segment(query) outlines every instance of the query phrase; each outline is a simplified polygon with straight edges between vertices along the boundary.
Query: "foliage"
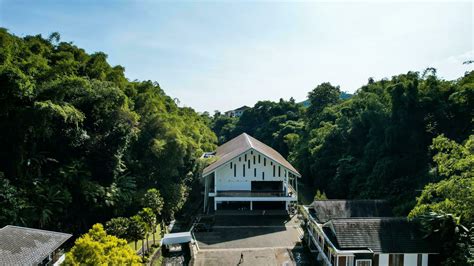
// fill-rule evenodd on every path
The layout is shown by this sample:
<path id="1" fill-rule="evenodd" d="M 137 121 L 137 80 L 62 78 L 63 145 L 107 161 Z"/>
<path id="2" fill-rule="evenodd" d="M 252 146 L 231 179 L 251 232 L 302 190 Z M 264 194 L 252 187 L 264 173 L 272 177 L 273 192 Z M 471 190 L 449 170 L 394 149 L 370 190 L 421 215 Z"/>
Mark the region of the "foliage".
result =
<path id="1" fill-rule="evenodd" d="M 317 191 L 314 197 L 314 200 L 324 200 L 328 199 L 325 193 L 326 192 L 322 192 L 321 194 L 320 190 L 317 190 Z"/>
<path id="2" fill-rule="evenodd" d="M 163 208 L 163 199 L 160 194 L 160 192 L 156 189 L 153 188 L 148 190 L 147 191 L 144 195 L 142 201 L 143 206 L 151 209 L 152 211 L 155 215 L 156 216 L 160 215 Z"/>
<path id="3" fill-rule="evenodd" d="M 106 223 L 105 227 L 107 234 L 113 235 L 119 238 L 128 239 L 129 239 L 128 234 L 129 227 L 130 223 L 129 219 L 122 217 L 117 217 L 112 219 Z"/>
<path id="4" fill-rule="evenodd" d="M 410 214 L 413 217 L 432 212 L 443 213 L 449 213 L 459 218 L 461 223 L 468 225 L 474 223 L 474 135 L 471 135 L 464 145 L 457 144 L 456 142 L 452 141 L 441 135 L 434 139 L 431 148 L 433 151 L 437 151 L 433 159 L 436 164 L 434 172 L 442 178 L 439 182 L 426 185 L 421 194 L 417 199 L 417 204 Z"/>
<path id="5" fill-rule="evenodd" d="M 127 235 L 128 235 L 130 241 L 136 242 L 145 238 L 147 231 L 147 226 L 145 222 L 143 221 L 142 217 L 138 215 L 133 215 L 135 216 L 130 217 Z"/>
<path id="6" fill-rule="evenodd" d="M 474 264 L 474 254 L 472 248 L 474 244 L 473 227 L 469 229 L 463 226 L 459 223 L 459 219 L 450 214 L 430 212 L 418 216 L 427 235 L 426 237 L 440 243 L 441 265 L 464 265 L 468 266 Z"/>
<path id="7" fill-rule="evenodd" d="M 128 246 L 126 240 L 115 237 L 106 233 L 101 224 L 95 224 L 89 231 L 89 232 L 76 240 L 75 244 L 67 254 L 66 256 L 65 265 L 140 265 L 141 261 L 140 257 L 136 255 L 135 251 Z"/>
<path id="8" fill-rule="evenodd" d="M 100 52 L 91 54 L 69 42 L 62 42 L 57 32 L 46 39 L 39 35 L 20 38 L 0 28 L 0 170 L 3 174 L 0 180 L 0 189 L 9 197 L 5 198 L 0 197 L 0 227 L 6 224 L 16 224 L 79 233 L 83 233 L 93 224 L 119 216 L 130 216 L 140 209 L 142 192 L 154 187 L 165 192 L 161 194 L 165 208 L 169 211 L 162 214 L 169 220 L 186 199 L 189 184 L 198 177 L 198 159 L 203 151 L 214 150 L 217 138 L 208 127 L 206 119 L 190 108 L 180 108 L 161 88 L 158 83 L 149 81 L 129 81 L 124 77 L 124 67 L 109 65 L 106 54 Z"/>

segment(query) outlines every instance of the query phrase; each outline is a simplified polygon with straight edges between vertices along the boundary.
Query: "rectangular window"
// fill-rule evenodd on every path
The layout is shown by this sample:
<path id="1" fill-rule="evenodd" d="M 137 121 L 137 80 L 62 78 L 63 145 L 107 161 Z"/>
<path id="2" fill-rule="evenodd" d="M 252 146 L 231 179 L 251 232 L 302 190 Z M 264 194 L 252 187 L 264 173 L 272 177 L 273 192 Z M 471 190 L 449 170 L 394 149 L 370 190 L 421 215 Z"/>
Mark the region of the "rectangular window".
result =
<path id="1" fill-rule="evenodd" d="M 265 176 L 265 172 L 262 172 L 262 180 L 264 180 Z"/>
<path id="2" fill-rule="evenodd" d="M 259 154 L 258 156 L 258 161 L 259 165 L 261 161 L 261 156 Z"/>
<path id="3" fill-rule="evenodd" d="M 271 160 L 270 165 L 273 165 L 273 162 Z"/>
<path id="4" fill-rule="evenodd" d="M 251 162 L 250 160 L 246 161 L 248 162 L 248 167 L 250 170 Z"/>
<path id="5" fill-rule="evenodd" d="M 234 167 L 234 177 L 236 177 L 236 168 L 238 167 Z"/>
<path id="6" fill-rule="evenodd" d="M 253 155 L 253 151 L 251 151 L 251 155 Z"/>
<path id="7" fill-rule="evenodd" d="M 276 168 L 274 164 L 273 166 L 273 177 L 275 177 L 276 172 Z"/>
<path id="8" fill-rule="evenodd" d="M 264 158 L 264 166 L 266 166 L 266 158 Z"/>
<path id="9" fill-rule="evenodd" d="M 247 154 L 245 154 L 244 159 L 244 161 L 247 161 Z"/>
<path id="10" fill-rule="evenodd" d="M 234 168 L 232 166 L 232 161 L 230 164 L 230 169 Z"/>
<path id="11" fill-rule="evenodd" d="M 245 177 L 245 164 L 241 165 L 243 166 L 243 177 Z"/>
<path id="12" fill-rule="evenodd" d="M 257 157 L 253 156 L 253 163 L 255 166 L 256 162 L 256 158 Z"/>
<path id="13" fill-rule="evenodd" d="M 281 168 L 282 167 L 278 166 L 278 177 L 281 177 Z"/>
<path id="14" fill-rule="evenodd" d="M 256 167 L 255 169 L 254 167 L 254 177 L 256 177 L 257 171 Z"/>
<path id="15" fill-rule="evenodd" d="M 241 161 L 241 157 L 239 157 L 239 163 Z"/>
<path id="16" fill-rule="evenodd" d="M 370 260 L 356 260 L 356 266 L 371 266 L 372 264 L 371 265 L 372 261 Z"/>
<path id="17" fill-rule="evenodd" d="M 389 254 L 389 266 L 403 266 L 404 262 L 404 255 L 402 254 Z"/>

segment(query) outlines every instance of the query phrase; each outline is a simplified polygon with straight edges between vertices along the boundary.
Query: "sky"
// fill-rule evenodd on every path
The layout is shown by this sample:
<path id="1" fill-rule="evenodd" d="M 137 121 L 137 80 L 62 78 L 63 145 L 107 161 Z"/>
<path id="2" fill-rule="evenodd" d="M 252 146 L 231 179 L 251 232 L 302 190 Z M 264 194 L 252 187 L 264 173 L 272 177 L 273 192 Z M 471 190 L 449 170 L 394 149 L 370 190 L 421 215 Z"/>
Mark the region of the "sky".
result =
<path id="1" fill-rule="evenodd" d="M 90 53 L 101 51 L 107 53 L 110 64 L 125 66 L 127 79 L 150 80 L 157 81 L 167 94 L 180 100 L 180 105 L 192 107 L 198 111 L 224 111 L 246 105 L 252 106 L 259 100 L 276 100 L 293 98 L 297 101 L 305 100 L 308 92 L 324 81 L 339 85 L 343 91 L 352 93 L 366 83 L 369 77 L 380 79 L 411 71 L 422 71 L 428 67 L 436 67 L 440 77 L 452 80 L 473 69 L 474 65 L 462 65 L 465 60 L 474 60 L 473 2 L 383 2 L 281 2 L 221 1 L 217 2 L 165 1 L 44 1 L 0 0 L 0 26 L 19 36 L 42 34 L 46 37 L 53 32 L 60 32 L 62 41 L 72 42 Z"/>

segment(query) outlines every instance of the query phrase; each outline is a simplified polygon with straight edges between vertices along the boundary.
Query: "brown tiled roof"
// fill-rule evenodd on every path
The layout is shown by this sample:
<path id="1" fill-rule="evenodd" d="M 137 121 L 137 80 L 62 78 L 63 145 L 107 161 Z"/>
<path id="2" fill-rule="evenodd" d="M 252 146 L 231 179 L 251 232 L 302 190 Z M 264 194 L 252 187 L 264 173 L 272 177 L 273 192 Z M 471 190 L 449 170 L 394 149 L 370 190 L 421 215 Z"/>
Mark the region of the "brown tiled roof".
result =
<path id="1" fill-rule="evenodd" d="M 300 176 L 298 172 L 282 155 L 272 148 L 245 133 L 244 133 L 218 147 L 216 151 L 216 156 L 218 160 L 207 167 L 203 171 L 203 177 L 209 174 L 220 166 L 222 165 L 250 149 L 253 149 L 261 153 L 289 170 L 295 174 L 295 175 Z"/>
<path id="2" fill-rule="evenodd" d="M 334 219 L 324 225 L 323 230 L 337 249 L 341 250 L 370 249 L 374 252 L 379 253 L 439 253 L 439 245 L 435 239 L 427 239 L 421 229 L 420 225 L 416 220 L 410 221 L 402 217 L 392 218 L 354 218 Z"/>
<path id="3" fill-rule="evenodd" d="M 0 229 L 0 265 L 38 265 L 50 254 L 58 248 L 73 235 L 63 233 L 16 226 L 8 225 Z"/>
<path id="4" fill-rule="evenodd" d="M 370 217 L 388 217 L 393 216 L 390 207 L 386 201 L 382 200 L 316 200 L 311 204 L 312 208 L 312 214 L 319 223 L 324 223 L 332 219 L 341 218 Z"/>

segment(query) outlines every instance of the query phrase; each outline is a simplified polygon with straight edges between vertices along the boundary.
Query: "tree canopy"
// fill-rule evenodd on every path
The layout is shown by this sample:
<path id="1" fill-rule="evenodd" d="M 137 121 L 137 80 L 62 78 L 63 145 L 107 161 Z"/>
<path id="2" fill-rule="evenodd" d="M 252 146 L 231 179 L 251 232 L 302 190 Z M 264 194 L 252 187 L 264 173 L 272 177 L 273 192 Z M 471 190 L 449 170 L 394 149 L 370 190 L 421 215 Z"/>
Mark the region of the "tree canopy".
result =
<path id="1" fill-rule="evenodd" d="M 112 66 L 108 63 L 106 54 L 101 52 L 90 54 L 72 43 L 60 41 L 60 34 L 53 34 L 47 39 L 40 35 L 20 37 L 11 34 L 5 29 L 0 29 L 0 207 L 0 226 L 7 224 L 23 225 L 78 233 L 82 233 L 95 223 L 107 221 L 114 217 L 135 215 L 141 207 L 141 195 L 150 188 L 160 189 L 165 211 L 161 215 L 170 220 L 185 202 L 189 184 L 198 177 L 199 158 L 203 151 L 213 150 L 217 141 L 216 137 L 206 124 L 206 120 L 192 109 L 180 107 L 165 93 L 156 81 L 129 81 L 124 75 L 124 67 Z"/>

